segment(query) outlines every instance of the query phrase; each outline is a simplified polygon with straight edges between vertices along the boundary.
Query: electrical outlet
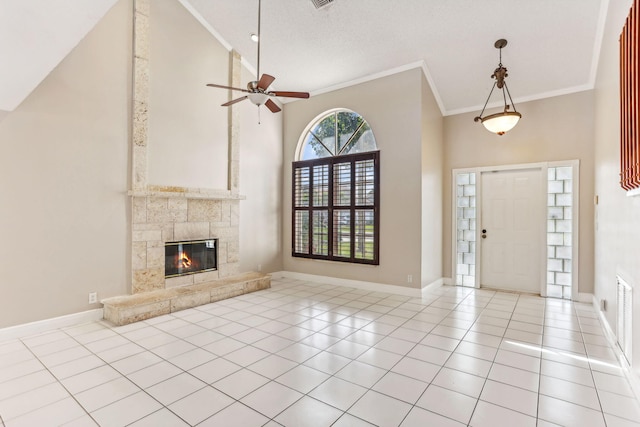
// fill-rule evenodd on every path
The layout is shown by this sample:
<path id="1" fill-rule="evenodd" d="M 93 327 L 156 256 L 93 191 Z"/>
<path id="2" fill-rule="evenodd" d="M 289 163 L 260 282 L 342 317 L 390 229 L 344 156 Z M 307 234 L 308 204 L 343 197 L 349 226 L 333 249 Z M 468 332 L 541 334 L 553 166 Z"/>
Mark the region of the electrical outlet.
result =
<path id="1" fill-rule="evenodd" d="M 601 299 L 600 302 L 600 310 L 602 311 L 606 311 L 607 309 L 607 300 L 605 299 Z"/>
<path id="2" fill-rule="evenodd" d="M 88 295 L 88 300 L 89 304 L 93 304 L 98 302 L 97 293 L 98 292 L 90 292 Z"/>
<path id="3" fill-rule="evenodd" d="M 407 277 L 407 283 L 412 283 L 413 279 L 412 275 L 410 273 Z"/>

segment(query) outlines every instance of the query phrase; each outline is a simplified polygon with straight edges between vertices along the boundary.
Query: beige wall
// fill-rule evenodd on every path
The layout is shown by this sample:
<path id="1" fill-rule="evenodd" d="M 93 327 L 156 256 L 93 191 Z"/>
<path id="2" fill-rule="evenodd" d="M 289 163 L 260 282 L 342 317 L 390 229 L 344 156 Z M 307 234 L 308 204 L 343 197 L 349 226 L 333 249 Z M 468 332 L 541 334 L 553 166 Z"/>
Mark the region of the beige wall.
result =
<path id="1" fill-rule="evenodd" d="M 599 198 L 599 203 L 596 210 L 597 228 L 595 234 L 595 298 L 607 300 L 607 308 L 604 314 L 614 333 L 616 329 L 616 275 L 620 275 L 635 288 L 633 312 L 634 316 L 633 331 L 633 364 L 636 377 L 640 382 L 640 296 L 640 215 L 640 196 L 627 197 L 619 185 L 619 163 L 620 159 L 619 140 L 619 69 L 618 38 L 631 5 L 631 0 L 609 2 L 609 9 L 596 82 L 595 149 L 596 160 L 595 171 L 595 191 Z"/>
<path id="2" fill-rule="evenodd" d="M 421 268 L 421 280 L 422 286 L 428 285 L 442 278 L 443 274 L 442 266 L 443 260 L 441 239 L 443 235 L 443 204 L 443 118 L 428 84 L 423 74 L 421 79 L 422 99 L 422 114 L 421 121 L 422 143 L 422 245 Z"/>
<path id="3" fill-rule="evenodd" d="M 478 112 L 445 117 L 444 208 L 444 237 L 443 242 L 444 274 L 447 278 L 452 276 L 451 255 L 452 204 L 451 169 L 579 159 L 580 163 L 579 274 L 579 293 L 589 293 L 593 292 L 593 249 L 594 139 L 593 135 L 594 103 L 593 90 L 569 95 L 555 97 L 516 105 L 523 118 L 513 130 L 502 136 L 498 136 L 487 131 L 472 119 Z"/>
<path id="4" fill-rule="evenodd" d="M 283 202 L 283 266 L 285 270 L 340 278 L 420 288 L 422 235 L 421 228 L 421 191 L 423 134 L 421 124 L 422 116 L 422 74 L 418 68 L 391 76 L 313 97 L 308 100 L 287 104 L 285 108 Z M 381 153 L 380 266 L 371 266 L 293 258 L 291 254 L 291 166 L 299 139 L 306 126 L 319 115 L 332 108 L 348 108 L 361 114 L 371 126 Z M 437 234 L 431 243 L 439 249 L 441 236 Z M 438 215 L 440 210 L 439 202 L 435 202 L 434 212 Z M 407 276 L 412 275 L 412 283 L 408 283 Z"/>
<path id="5" fill-rule="evenodd" d="M 228 131 L 227 127 L 228 109 L 219 106 L 228 100 L 229 91 L 205 87 L 206 83 L 229 84 L 229 67 L 220 65 L 227 62 L 228 51 L 219 43 L 212 36 L 177 0 L 155 0 L 150 3 L 149 45 L 150 51 L 148 145 L 148 181 L 150 185 L 227 189 Z M 242 96 L 238 91 L 232 95 Z"/>
<path id="6" fill-rule="evenodd" d="M 281 220 L 282 192 L 282 157 L 283 113 L 272 114 L 265 106 L 258 108 L 247 100 L 237 104 L 240 111 L 240 192 L 247 199 L 240 201 L 240 271 L 254 271 L 273 272 L 282 270 Z M 245 70 L 241 73 L 243 84 L 256 78 Z"/>
<path id="7" fill-rule="evenodd" d="M 131 1 L 120 1 L 17 109 L 7 115 L 0 124 L 0 161 L 2 202 L 0 206 L 0 327 L 37 320 L 90 309 L 87 299 L 89 291 L 96 291 L 102 296 L 126 293 L 128 272 L 128 225 L 129 205 L 127 196 L 131 77 L 131 34 L 132 10 Z"/>
<path id="8" fill-rule="evenodd" d="M 6 115 L 0 124 L 1 171 L 0 192 L 3 196 L 0 212 L 0 328 L 98 308 L 100 304 L 88 305 L 88 292 L 98 292 L 99 298 L 130 293 L 130 203 L 129 191 L 132 69 L 132 0 L 121 0 L 16 110 Z M 227 147 L 227 109 L 219 106 L 230 94 L 203 86 L 213 79 L 224 84 L 229 68 L 229 55 L 211 35 L 204 34 L 196 20 L 184 14 L 179 3 L 171 4 L 164 0 L 161 5 L 178 16 L 172 26 L 172 36 L 179 39 L 195 33 L 201 42 L 211 44 L 206 56 L 192 50 L 186 53 L 201 57 L 204 67 L 215 65 L 214 76 L 197 77 L 197 92 L 180 93 L 183 76 L 175 70 L 153 71 L 150 77 L 153 89 L 160 78 L 166 78 L 165 87 L 177 89 L 157 97 L 152 93 L 151 118 L 165 117 L 168 139 L 206 159 L 204 166 L 181 165 L 184 180 L 172 169 L 151 184 L 190 185 L 207 188 L 218 187 L 208 169 L 215 167 L 214 145 Z M 246 101 L 239 109 L 240 137 L 240 193 L 247 197 L 240 202 L 240 270 L 255 270 L 260 263 L 264 272 L 281 270 L 280 223 L 281 214 L 282 116 L 262 111 L 262 124 L 258 125 L 256 107 Z M 192 130 L 194 115 L 215 122 L 214 128 Z M 168 155 L 152 157 L 150 167 L 157 174 Z M 201 140 L 194 145 L 188 140 L 193 133 L 199 133 Z M 243 84 L 251 78 L 244 69 Z M 201 96 L 211 97 L 210 106 Z M 226 168 L 227 154 L 225 150 L 223 164 Z M 226 176 L 221 185 L 226 186 Z"/>

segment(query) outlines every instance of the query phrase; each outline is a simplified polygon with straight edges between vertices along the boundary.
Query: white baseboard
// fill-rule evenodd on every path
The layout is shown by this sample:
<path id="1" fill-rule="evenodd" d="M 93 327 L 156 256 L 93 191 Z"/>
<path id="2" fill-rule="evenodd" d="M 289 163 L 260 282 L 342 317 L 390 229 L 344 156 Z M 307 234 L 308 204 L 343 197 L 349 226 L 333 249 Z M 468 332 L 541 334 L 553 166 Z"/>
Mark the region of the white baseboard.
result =
<path id="1" fill-rule="evenodd" d="M 0 342 L 16 339 L 57 329 L 100 320 L 103 318 L 103 309 L 101 308 L 49 319 L 18 325 L 0 329 Z"/>
<path id="2" fill-rule="evenodd" d="M 439 288 L 445 285 L 447 280 L 447 278 L 440 278 L 433 282 L 425 285 L 424 285 L 421 290 L 422 294 L 434 291 Z"/>
<path id="3" fill-rule="evenodd" d="M 592 303 L 592 302 L 594 298 L 593 294 L 589 293 L 578 293 L 578 302 L 585 303 Z"/>
<path id="4" fill-rule="evenodd" d="M 455 282 L 454 282 L 453 278 L 448 277 L 444 277 L 442 278 L 443 282 L 443 285 L 448 286 L 455 286 Z"/>
<path id="5" fill-rule="evenodd" d="M 622 369 L 637 399 L 640 399 L 640 377 L 632 369 L 617 344 L 617 340 L 613 329 L 607 320 L 605 315 L 600 309 L 600 304 L 598 299 L 593 294 L 591 302 L 596 313 L 598 313 L 601 324 L 602 324 L 605 336 L 616 355 Z"/>
<path id="6" fill-rule="evenodd" d="M 343 286 L 375 292 L 384 292 L 420 298 L 422 294 L 422 289 L 418 288 L 408 288 L 400 286 L 363 281 L 339 278 L 287 271 L 271 272 L 272 278 L 284 278 L 309 281 L 309 282 L 329 284 L 339 286 Z"/>

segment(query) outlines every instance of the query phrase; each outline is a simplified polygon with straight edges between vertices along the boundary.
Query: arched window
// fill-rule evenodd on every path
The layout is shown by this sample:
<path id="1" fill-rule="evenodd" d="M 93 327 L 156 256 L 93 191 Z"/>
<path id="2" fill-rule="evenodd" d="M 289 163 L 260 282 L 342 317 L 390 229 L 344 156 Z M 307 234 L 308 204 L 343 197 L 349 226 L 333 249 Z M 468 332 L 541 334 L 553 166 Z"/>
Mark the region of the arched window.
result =
<path id="1" fill-rule="evenodd" d="M 369 124 L 358 113 L 348 110 L 341 109 L 332 111 L 323 115 L 308 126 L 297 157 L 298 160 L 306 160 L 373 151 L 377 150 L 375 138 Z"/>
<path id="2" fill-rule="evenodd" d="M 293 186 L 292 239 L 292 256 L 301 257 L 379 265 L 379 166 L 380 156 L 371 127 L 359 114 L 349 110 L 337 109 L 324 114 L 309 124 L 299 141 L 297 155 L 298 161 L 293 162 L 292 175 Z"/>

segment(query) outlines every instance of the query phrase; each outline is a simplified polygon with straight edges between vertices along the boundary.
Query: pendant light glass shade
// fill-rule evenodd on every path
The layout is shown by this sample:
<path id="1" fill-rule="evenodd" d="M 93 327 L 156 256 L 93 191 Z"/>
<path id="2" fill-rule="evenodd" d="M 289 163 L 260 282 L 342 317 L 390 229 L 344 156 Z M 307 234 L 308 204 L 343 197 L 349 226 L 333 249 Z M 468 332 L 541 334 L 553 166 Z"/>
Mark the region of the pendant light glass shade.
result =
<path id="1" fill-rule="evenodd" d="M 521 117 L 521 114 L 517 112 L 502 112 L 487 116 L 481 119 L 482 123 L 487 130 L 498 135 L 502 135 L 512 129 L 517 124 Z"/>
<path id="2" fill-rule="evenodd" d="M 494 72 L 491 76 L 495 81 L 483 108 L 480 114 L 473 120 L 477 122 L 480 121 L 486 129 L 493 133 L 501 135 L 514 128 L 522 116 L 516 110 L 512 100 L 505 80 L 508 75 L 507 70 L 501 63 L 501 49 L 507 45 L 507 41 L 503 38 L 495 42 L 494 46 L 500 50 L 500 62 Z M 493 114 L 483 117 L 482 115 L 484 112 L 493 92 L 496 87 L 503 92 L 504 108 L 503 112 Z M 507 105 L 507 97 L 511 103 Z M 509 110 L 513 107 L 513 111 Z"/>

